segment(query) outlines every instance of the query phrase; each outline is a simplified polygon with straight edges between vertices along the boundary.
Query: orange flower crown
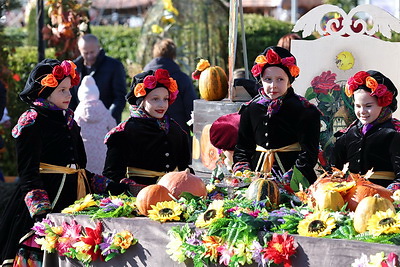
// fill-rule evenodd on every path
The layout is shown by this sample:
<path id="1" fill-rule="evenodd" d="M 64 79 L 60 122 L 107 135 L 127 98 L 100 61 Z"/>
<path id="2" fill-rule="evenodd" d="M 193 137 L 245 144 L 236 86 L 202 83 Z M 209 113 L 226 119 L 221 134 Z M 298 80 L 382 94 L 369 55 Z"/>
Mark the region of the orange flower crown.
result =
<path id="1" fill-rule="evenodd" d="M 195 80 L 199 80 L 200 78 L 200 74 L 206 69 L 211 66 L 208 60 L 203 59 L 199 59 L 201 60 L 197 63 L 196 69 L 192 74 L 192 78 Z"/>
<path id="2" fill-rule="evenodd" d="M 282 58 L 272 49 L 269 49 L 266 54 L 267 55 L 259 55 L 254 62 L 258 64 L 256 64 L 252 67 L 251 71 L 253 75 L 253 76 L 257 78 L 261 73 L 263 69 L 266 64 L 274 65 L 278 65 L 280 64 L 288 68 L 289 72 L 290 72 L 291 76 L 295 78 L 298 77 L 300 70 L 298 66 L 296 64 L 296 60 L 293 56 Z"/>
<path id="3" fill-rule="evenodd" d="M 345 92 L 348 97 L 351 97 L 354 93 L 360 86 L 364 85 L 372 91 L 369 95 L 378 97 L 378 105 L 384 107 L 385 107 L 391 104 L 393 99 L 393 93 L 388 90 L 387 86 L 383 84 L 379 84 L 368 72 L 363 71 L 359 71 L 353 76 L 349 78 L 346 84 L 345 88 Z"/>
<path id="4" fill-rule="evenodd" d="M 40 82 L 40 84 L 44 87 L 39 91 L 38 95 L 40 95 L 46 87 L 50 87 L 54 88 L 58 86 L 59 85 L 59 81 L 63 80 L 66 76 L 71 76 L 71 86 L 74 86 L 79 84 L 80 78 L 78 73 L 76 70 L 76 66 L 72 61 L 68 60 L 63 60 L 60 65 L 57 65 L 53 67 L 52 73 L 46 75 Z"/>
<path id="5" fill-rule="evenodd" d="M 136 97 L 144 97 L 147 93 L 145 89 L 152 89 L 156 88 L 157 84 L 158 83 L 162 84 L 166 87 L 170 94 L 170 98 L 169 102 L 172 103 L 174 102 L 176 98 L 179 91 L 178 90 L 178 86 L 176 80 L 175 80 L 169 76 L 169 72 L 167 70 L 163 69 L 157 69 L 154 74 L 155 75 L 149 75 L 145 77 L 142 83 L 138 83 L 135 87 L 133 92 Z"/>

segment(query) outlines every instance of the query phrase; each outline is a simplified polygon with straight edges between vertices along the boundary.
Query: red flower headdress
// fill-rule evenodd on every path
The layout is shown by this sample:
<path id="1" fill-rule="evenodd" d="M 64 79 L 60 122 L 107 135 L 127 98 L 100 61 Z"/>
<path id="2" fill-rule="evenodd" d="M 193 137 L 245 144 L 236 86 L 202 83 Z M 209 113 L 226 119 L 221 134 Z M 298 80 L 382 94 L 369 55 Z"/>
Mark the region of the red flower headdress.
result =
<path id="1" fill-rule="evenodd" d="M 71 86 L 79 85 L 80 77 L 76 70 L 76 66 L 72 61 L 68 60 L 63 60 L 60 65 L 57 65 L 53 68 L 52 73 L 48 74 L 42 79 L 40 83 L 43 87 L 39 92 L 38 95 L 40 95 L 45 88 L 48 87 L 56 87 L 59 85 L 59 81 L 63 80 L 66 76 L 71 76 Z"/>
<path id="2" fill-rule="evenodd" d="M 273 49 L 269 49 L 266 54 L 267 55 L 260 55 L 256 58 L 255 62 L 256 64 L 252 67 L 251 71 L 254 77 L 256 77 L 260 75 L 263 69 L 266 64 L 275 65 L 280 64 L 288 68 L 289 71 L 291 75 L 295 78 L 299 75 L 300 70 L 296 64 L 296 60 L 293 56 L 289 57 L 281 58 Z"/>
<path id="3" fill-rule="evenodd" d="M 346 84 L 345 88 L 345 92 L 348 97 L 351 97 L 358 88 L 359 86 L 364 85 L 371 90 L 370 96 L 376 96 L 378 100 L 378 106 L 385 107 L 391 104 L 393 99 L 393 93 L 388 90 L 387 86 L 383 84 L 379 84 L 370 74 L 364 71 L 358 71 L 354 76 L 349 78 Z"/>
<path id="4" fill-rule="evenodd" d="M 176 80 L 170 77 L 168 71 L 164 69 L 157 69 L 154 74 L 155 75 L 149 75 L 144 78 L 143 83 L 139 83 L 135 85 L 134 91 L 134 95 L 137 97 L 143 97 L 147 94 L 145 89 L 154 89 L 157 85 L 157 83 L 163 84 L 166 87 L 170 94 L 169 104 L 170 102 L 170 104 L 174 102 L 177 96 L 178 92 L 178 88 Z"/>

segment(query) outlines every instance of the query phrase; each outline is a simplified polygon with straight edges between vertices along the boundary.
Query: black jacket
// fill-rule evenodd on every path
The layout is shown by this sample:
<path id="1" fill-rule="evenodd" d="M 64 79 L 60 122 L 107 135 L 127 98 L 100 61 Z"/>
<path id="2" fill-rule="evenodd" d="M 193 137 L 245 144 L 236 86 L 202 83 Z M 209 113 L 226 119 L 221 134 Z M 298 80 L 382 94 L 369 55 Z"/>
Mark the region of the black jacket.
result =
<path id="1" fill-rule="evenodd" d="M 110 109 L 112 115 L 116 120 L 118 124 L 121 120 L 121 115 L 126 103 L 125 96 L 127 92 L 126 85 L 126 75 L 125 70 L 121 62 L 113 58 L 106 56 L 104 50 L 100 50 L 95 63 L 89 71 L 84 65 L 84 60 L 82 56 L 79 57 L 73 61 L 77 65 L 77 70 L 82 78 L 87 75 L 92 75 L 95 80 L 100 92 L 100 100 L 103 102 L 107 109 Z M 75 110 L 79 102 L 77 95 L 78 86 L 71 88 L 72 100 L 71 98 L 70 108 Z"/>
<path id="2" fill-rule="evenodd" d="M 168 172 L 172 171 L 177 167 L 181 171 L 189 167 L 190 159 L 190 154 L 187 140 L 188 136 L 177 123 L 172 119 L 168 119 L 169 129 L 167 133 L 160 128 L 155 118 L 135 118 L 131 117 L 127 121 L 123 122 L 111 131 L 112 133 L 108 138 L 106 142 L 108 150 L 103 174 L 117 182 L 126 177 L 127 167 L 134 167 L 153 171 L 164 172 Z M 131 177 L 135 182 L 142 184 L 152 184 L 156 183 L 158 177 L 151 178 Z"/>
<path id="3" fill-rule="evenodd" d="M 295 165 L 309 181 L 311 183 L 316 180 L 316 175 L 313 169 L 317 161 L 320 129 L 320 113 L 316 107 L 294 93 L 292 88 L 289 89 L 278 112 L 270 117 L 267 113 L 267 108 L 264 104 L 256 103 L 264 96 L 258 95 L 249 102 L 240 112 L 241 116 L 238 139 L 234 155 L 234 162 L 249 162 L 253 171 L 256 168 L 260 153 L 255 151 L 257 145 L 261 146 L 267 149 L 274 149 L 279 148 L 299 142 L 301 146 L 301 151 L 287 152 L 277 152 L 286 172 Z M 279 170 L 276 159 L 273 168 Z"/>
<path id="4" fill-rule="evenodd" d="M 168 110 L 168 114 L 179 123 L 184 130 L 189 133 L 189 127 L 187 123 L 191 118 L 191 113 L 193 110 L 193 101 L 197 98 L 196 95 L 193 84 L 191 80 L 188 75 L 181 71 L 179 66 L 171 59 L 162 57 L 152 59 L 144 68 L 144 71 L 155 70 L 160 68 L 165 69 L 169 72 L 171 77 L 176 80 L 178 87 L 179 92 L 176 101 L 170 106 Z"/>
<path id="5" fill-rule="evenodd" d="M 342 169 L 344 164 L 349 162 L 349 171 L 353 173 L 365 174 L 369 170 L 373 168 L 374 171 L 387 171 L 394 172 L 397 181 L 400 181 L 400 133 L 396 129 L 391 119 L 374 126 L 364 135 L 361 132 L 362 125 L 359 121 L 343 132 L 337 132 L 335 135 L 337 138 L 334 149 L 333 161 L 335 168 Z M 389 180 L 371 179 L 374 183 L 386 186 L 393 182 Z"/>

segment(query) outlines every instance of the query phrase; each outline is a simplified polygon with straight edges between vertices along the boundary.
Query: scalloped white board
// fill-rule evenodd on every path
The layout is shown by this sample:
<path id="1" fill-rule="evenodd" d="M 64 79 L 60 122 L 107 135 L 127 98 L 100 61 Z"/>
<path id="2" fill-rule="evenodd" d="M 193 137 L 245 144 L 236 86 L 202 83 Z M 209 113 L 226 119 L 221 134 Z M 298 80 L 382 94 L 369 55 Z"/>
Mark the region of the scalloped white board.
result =
<path id="1" fill-rule="evenodd" d="M 332 5 L 323 5 L 313 9 L 299 19 L 294 28 L 293 31 L 303 30 L 303 38 L 315 31 L 323 35 L 328 33 L 328 35 L 315 40 L 292 40 L 291 53 L 296 57 L 298 65 L 300 68 L 300 75 L 293 84 L 294 89 L 298 94 L 305 95 L 306 91 L 311 85 L 313 78 L 329 70 L 336 75 L 336 81 L 340 83 L 345 81 L 357 72 L 361 70 L 368 70 L 373 69 L 381 72 L 391 79 L 400 92 L 400 43 L 384 41 L 369 35 L 372 35 L 379 31 L 387 37 L 391 37 L 391 31 L 400 32 L 400 21 L 384 10 L 372 5 L 361 5 L 353 9 L 347 14 L 341 9 Z M 336 12 L 342 15 L 342 28 L 338 31 L 330 30 L 332 24 L 339 25 L 338 19 L 332 19 L 327 22 L 327 30 L 323 30 L 320 25 L 322 17 L 329 12 Z M 349 24 L 353 23 L 352 19 L 355 14 L 362 11 L 369 14 L 373 20 L 372 28 L 365 27 L 365 21 L 361 19 L 357 19 L 352 26 L 363 27 L 360 32 L 354 33 Z M 338 66 L 337 61 L 337 56 L 344 51 L 348 57 L 349 53 L 354 57 L 349 62 L 347 67 Z M 393 117 L 400 118 L 400 112 L 398 108 Z M 350 35 L 347 37 L 341 36 L 344 34 Z M 398 95 L 398 103 L 400 99 Z"/>

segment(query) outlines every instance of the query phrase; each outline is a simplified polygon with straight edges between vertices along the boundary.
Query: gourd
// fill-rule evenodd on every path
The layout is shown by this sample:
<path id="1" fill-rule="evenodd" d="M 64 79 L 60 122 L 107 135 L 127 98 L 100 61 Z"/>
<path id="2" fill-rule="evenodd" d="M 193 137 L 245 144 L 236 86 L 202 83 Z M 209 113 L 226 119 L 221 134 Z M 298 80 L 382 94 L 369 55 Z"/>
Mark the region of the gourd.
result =
<path id="1" fill-rule="evenodd" d="M 227 76 L 225 72 L 221 67 L 217 66 L 212 66 L 214 67 L 209 67 L 202 71 L 199 80 L 199 91 L 201 98 L 210 101 L 217 101 L 221 100 L 225 98 L 228 92 L 228 81 Z"/>
<path id="2" fill-rule="evenodd" d="M 251 183 L 247 189 L 245 195 L 247 199 L 252 200 L 258 201 L 266 199 L 269 199 L 271 206 L 277 206 L 279 203 L 280 196 L 279 189 L 276 183 L 272 180 L 260 178 Z"/>
<path id="3" fill-rule="evenodd" d="M 314 193 L 315 203 L 315 208 L 318 210 L 322 210 L 327 209 L 337 211 L 341 209 L 344 205 L 345 204 L 343 198 L 339 192 L 333 190 L 329 190 L 319 189 Z"/>
<path id="4" fill-rule="evenodd" d="M 171 196 L 169 194 L 169 190 L 165 187 L 161 185 L 155 184 L 144 187 L 141 191 L 140 189 L 136 199 L 136 205 L 140 213 L 141 214 L 147 216 L 148 214 L 148 210 L 152 209 L 151 208 L 151 205 L 155 205 L 159 202 L 172 200 Z"/>
<path id="5" fill-rule="evenodd" d="M 359 203 L 355 211 L 354 216 L 354 226 L 355 230 L 359 233 L 364 233 L 366 230 L 368 225 L 367 224 L 370 217 L 378 211 L 386 211 L 390 208 L 395 213 L 395 209 L 391 201 L 387 199 L 382 197 L 378 193 L 373 196 L 369 196 L 362 199 Z"/>
<path id="6" fill-rule="evenodd" d="M 363 199 L 367 197 L 371 197 L 378 194 L 382 197 L 387 199 L 391 202 L 393 201 L 392 197 L 392 192 L 384 187 L 373 183 L 363 178 L 359 178 L 357 181 L 355 186 L 348 191 L 344 197 L 345 202 L 348 202 L 348 209 L 351 211 L 355 211 L 360 202 Z"/>
<path id="7" fill-rule="evenodd" d="M 203 180 L 199 177 L 189 172 L 191 170 L 187 168 L 185 171 L 175 172 L 170 172 L 164 175 L 158 182 L 158 184 L 163 186 L 168 189 L 173 196 L 178 199 L 182 192 L 188 192 L 196 196 L 203 197 L 207 197 L 207 191 L 206 186 Z"/>

